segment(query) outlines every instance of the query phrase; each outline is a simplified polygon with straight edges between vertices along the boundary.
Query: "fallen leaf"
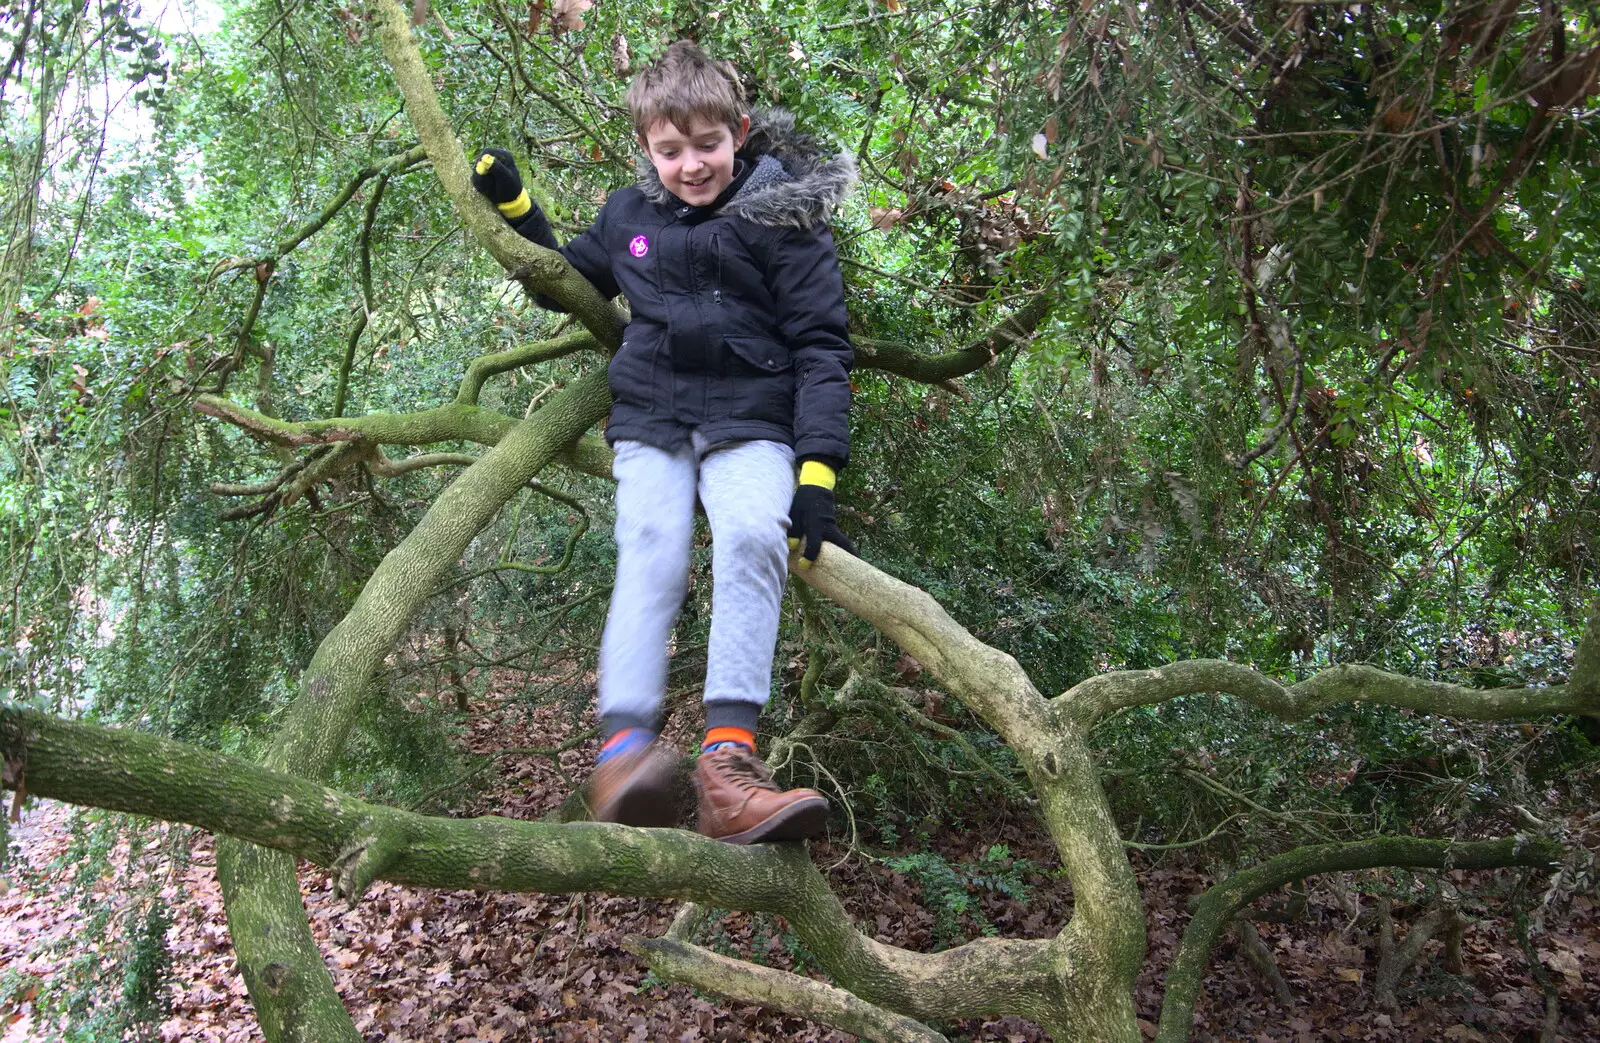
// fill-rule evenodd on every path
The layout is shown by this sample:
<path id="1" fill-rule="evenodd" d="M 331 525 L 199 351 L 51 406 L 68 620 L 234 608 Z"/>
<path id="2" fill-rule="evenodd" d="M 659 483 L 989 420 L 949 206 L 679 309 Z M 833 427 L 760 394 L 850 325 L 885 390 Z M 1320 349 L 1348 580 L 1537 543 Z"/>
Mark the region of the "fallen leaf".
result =
<path id="1" fill-rule="evenodd" d="M 1487 1043 L 1487 1038 L 1476 1030 L 1466 1025 L 1455 1025 L 1442 1032 L 1445 1039 L 1457 1041 L 1461 1043 Z"/>
<path id="2" fill-rule="evenodd" d="M 869 219 L 872 227 L 881 230 L 887 230 L 892 228 L 900 222 L 903 216 L 903 211 L 897 208 L 869 207 Z"/>
<path id="3" fill-rule="evenodd" d="M 1561 974 L 1570 985 L 1582 985 L 1581 967 L 1578 959 L 1574 953 L 1565 949 L 1560 949 L 1552 953 L 1542 954 L 1544 963 L 1551 969 Z"/>
<path id="4" fill-rule="evenodd" d="M 1335 975 L 1338 980 L 1358 983 L 1362 981 L 1364 976 L 1364 970 L 1357 968 L 1352 968 L 1342 967 L 1335 970 Z"/>
<path id="5" fill-rule="evenodd" d="M 583 13 L 594 6 L 593 0 L 554 0 L 551 10 L 552 25 L 553 29 L 572 31 L 582 30 L 585 26 Z"/>

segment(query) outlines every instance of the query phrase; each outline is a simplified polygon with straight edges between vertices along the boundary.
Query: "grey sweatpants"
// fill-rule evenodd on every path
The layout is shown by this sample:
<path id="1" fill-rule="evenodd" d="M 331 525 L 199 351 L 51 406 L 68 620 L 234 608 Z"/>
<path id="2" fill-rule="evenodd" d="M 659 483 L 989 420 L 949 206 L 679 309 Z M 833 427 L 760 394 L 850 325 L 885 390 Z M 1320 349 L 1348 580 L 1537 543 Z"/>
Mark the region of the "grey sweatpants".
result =
<path id="1" fill-rule="evenodd" d="M 708 447 L 696 436 L 691 444 L 671 452 L 624 439 L 615 445 L 617 572 L 599 658 L 599 710 L 606 735 L 626 727 L 657 728 L 668 672 L 668 643 L 688 588 L 696 494 L 705 508 L 712 534 L 713 605 L 704 693 L 709 725 L 754 728 L 756 717 L 769 695 L 781 600 L 787 573 L 787 529 L 795 486 L 793 449 L 775 441 L 749 441 Z"/>

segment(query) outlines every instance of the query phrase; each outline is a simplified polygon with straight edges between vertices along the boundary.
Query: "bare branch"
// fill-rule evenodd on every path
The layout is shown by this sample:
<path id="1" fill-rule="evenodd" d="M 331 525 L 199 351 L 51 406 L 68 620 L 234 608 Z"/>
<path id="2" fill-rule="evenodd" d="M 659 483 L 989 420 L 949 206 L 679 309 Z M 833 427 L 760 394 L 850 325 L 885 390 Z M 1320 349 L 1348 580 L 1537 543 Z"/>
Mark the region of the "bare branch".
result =
<path id="1" fill-rule="evenodd" d="M 939 384 L 981 369 L 1004 351 L 1028 341 L 1048 316 L 1055 302 L 1053 295 L 1038 294 L 1023 307 L 1008 315 L 977 340 L 958 349 L 933 356 L 921 354 L 905 344 L 868 338 L 854 338 L 857 367 L 884 371 L 924 383 Z"/>
<path id="2" fill-rule="evenodd" d="M 292 447 L 359 440 L 391 445 L 422 445 L 445 441 L 469 441 L 488 446 L 496 445 L 513 428 L 515 421 L 501 413 L 470 405 L 454 404 L 407 414 L 379 413 L 359 417 L 293 422 L 279 420 L 215 395 L 195 395 L 194 406 L 199 412 L 228 422 L 269 444 Z"/>

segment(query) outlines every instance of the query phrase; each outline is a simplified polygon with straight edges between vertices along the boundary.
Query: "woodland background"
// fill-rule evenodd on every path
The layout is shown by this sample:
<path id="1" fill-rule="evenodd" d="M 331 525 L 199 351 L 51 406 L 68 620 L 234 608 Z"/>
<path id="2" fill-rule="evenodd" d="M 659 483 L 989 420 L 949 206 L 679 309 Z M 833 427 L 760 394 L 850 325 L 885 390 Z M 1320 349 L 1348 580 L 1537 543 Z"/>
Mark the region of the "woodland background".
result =
<path id="1" fill-rule="evenodd" d="M 841 522 L 872 564 L 928 591 L 980 639 L 1017 657 L 1045 693 L 1103 671 L 1227 657 L 1289 682 L 1337 662 L 1486 687 L 1563 682 L 1594 590 L 1600 446 L 1600 167 L 1600 11 L 1594 4 L 925 2 L 417 3 L 417 31 L 458 136 L 515 151 L 563 236 L 582 228 L 635 162 L 621 96 L 629 71 L 684 34 L 741 63 L 755 104 L 778 105 L 861 161 L 862 187 L 835 220 L 855 336 L 865 349 L 986 350 L 987 366 L 931 388 L 863 368 L 856 379 L 855 459 L 840 484 Z M 0 525 L 6 538 L 0 699 L 250 757 L 262 751 L 314 648 L 462 461 L 408 469 L 387 459 L 285 485 L 290 460 L 196 405 L 213 394 L 287 421 L 415 410 L 450 400 L 470 360 L 548 336 L 556 327 L 472 241 L 420 155 L 362 5 L 15 0 L 0 11 L 0 169 L 5 177 L 0 293 Z M 1153 966 L 1201 884 L 1298 843 L 1382 833 L 1546 835 L 1577 854 L 1560 873 L 1350 874 L 1286 896 L 1217 952 L 1196 1038 L 1502 1039 L 1600 1036 L 1594 972 L 1595 723 L 1587 717 L 1479 725 L 1356 703 L 1286 726 L 1236 700 L 1190 699 L 1123 711 L 1093 736 L 1120 828 L 1145 882 Z M 434 813 L 539 816 L 557 806 L 588 763 L 593 658 L 613 564 L 607 483 L 554 468 L 481 535 L 392 655 L 330 782 L 369 799 Z M 826 707 L 833 724 L 791 748 L 790 776 L 825 789 L 842 810 L 817 855 L 857 916 L 894 942 L 933 949 L 986 933 L 1047 936 L 1067 901 L 1005 744 L 870 628 L 794 590 L 769 719 L 776 734 Z M 330 964 L 353 975 L 416 964 L 429 972 L 355 988 L 373 1038 L 525 1038 L 531 1022 L 563 1038 L 663 1038 L 829 1038 L 804 1024 L 659 988 L 616 941 L 666 919 L 667 907 L 612 899 L 422 895 L 386 885 L 359 913 L 322 922 Z M 49 834 L 15 829 L 0 960 L 0 1023 L 26 1018 L 39 1039 L 200 1038 L 242 1010 L 222 938 L 202 927 L 208 842 L 189 829 L 90 811 L 48 814 Z M 1429 947 L 1390 1005 L 1370 989 L 1383 933 L 1447 907 L 1467 921 L 1464 967 Z M 485 384 L 481 405 L 523 417 L 587 367 L 571 357 Z M 807 957 L 780 925 L 736 914 L 701 941 L 802 969 Z M 674 693 L 692 720 L 710 600 L 704 579 L 694 585 L 678 635 Z M 1013 1019 L 952 1028 L 975 1039 L 1037 1038 Z M 78 917 L 73 931 L 12 933 L 52 909 Z M 1027 315 L 1025 336 L 982 339 L 1006 315 Z"/>

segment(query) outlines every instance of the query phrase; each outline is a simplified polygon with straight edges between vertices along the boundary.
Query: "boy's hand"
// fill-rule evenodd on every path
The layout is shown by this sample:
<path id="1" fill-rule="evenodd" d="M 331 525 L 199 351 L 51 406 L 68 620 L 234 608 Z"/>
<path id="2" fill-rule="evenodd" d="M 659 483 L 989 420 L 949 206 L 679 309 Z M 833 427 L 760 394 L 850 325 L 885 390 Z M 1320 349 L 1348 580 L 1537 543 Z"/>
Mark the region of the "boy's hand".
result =
<path id="1" fill-rule="evenodd" d="M 497 148 L 485 148 L 478 151 L 471 180 L 474 188 L 489 199 L 507 219 L 521 218 L 533 205 L 524 188 L 511 152 Z"/>
<path id="2" fill-rule="evenodd" d="M 792 551 L 804 543 L 798 568 L 807 569 L 815 562 L 823 542 L 835 543 L 852 555 L 856 553 L 853 545 L 837 527 L 833 489 L 837 475 L 833 468 L 817 460 L 807 460 L 801 465 L 799 481 L 790 511 L 789 547 Z"/>

